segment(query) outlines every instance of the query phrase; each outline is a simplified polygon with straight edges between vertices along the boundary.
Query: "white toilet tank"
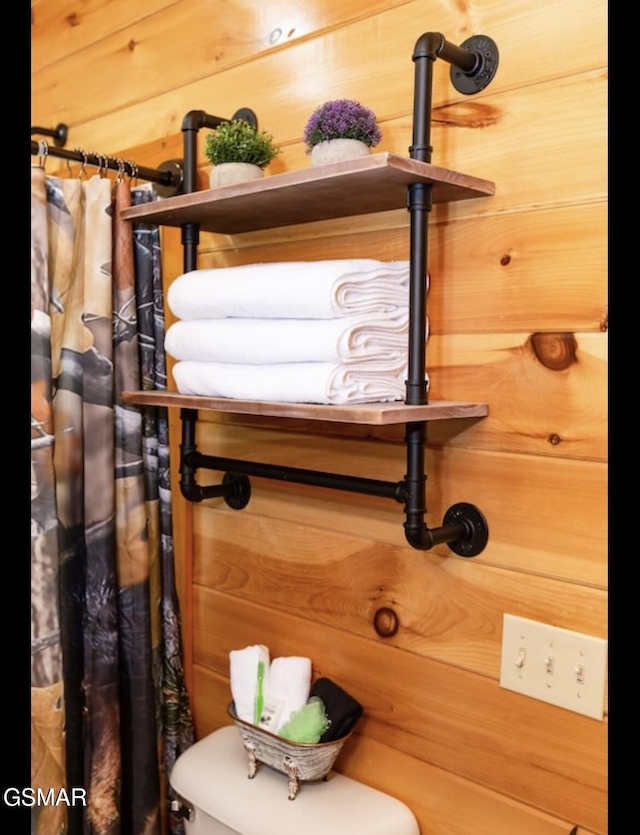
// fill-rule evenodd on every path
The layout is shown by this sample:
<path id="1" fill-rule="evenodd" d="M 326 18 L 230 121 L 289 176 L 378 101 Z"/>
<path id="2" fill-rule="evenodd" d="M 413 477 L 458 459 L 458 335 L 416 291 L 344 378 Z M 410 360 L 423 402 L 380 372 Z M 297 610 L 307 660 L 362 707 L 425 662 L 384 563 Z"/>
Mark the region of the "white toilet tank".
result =
<path id="1" fill-rule="evenodd" d="M 186 835 L 421 835 L 415 816 L 405 804 L 395 798 L 335 772 L 330 772 L 326 780 L 302 783 L 294 800 L 289 800 L 286 776 L 264 765 L 259 767 L 255 777 L 248 779 L 248 757 L 236 726 L 227 726 L 214 732 L 193 745 L 176 760 L 169 780 L 176 793 L 192 807 L 191 820 L 185 820 Z"/>

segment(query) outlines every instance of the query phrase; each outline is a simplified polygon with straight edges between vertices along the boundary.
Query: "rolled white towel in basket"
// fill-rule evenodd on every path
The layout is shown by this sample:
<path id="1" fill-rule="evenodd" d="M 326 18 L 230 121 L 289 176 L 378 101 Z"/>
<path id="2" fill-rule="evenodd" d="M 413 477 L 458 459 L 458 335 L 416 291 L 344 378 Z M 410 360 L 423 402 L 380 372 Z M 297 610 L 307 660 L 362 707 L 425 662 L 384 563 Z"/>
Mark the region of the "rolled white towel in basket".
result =
<path id="1" fill-rule="evenodd" d="M 275 732 L 276 732 L 290 719 L 291 714 L 302 708 L 308 701 L 311 684 L 312 665 L 310 658 L 297 656 L 274 658 L 271 664 L 269 677 L 268 698 L 283 702 Z"/>
<path id="2" fill-rule="evenodd" d="M 230 686 L 237 716 L 247 722 L 254 723 L 255 719 L 255 708 L 258 685 L 258 666 L 261 661 L 264 666 L 263 690 L 267 691 L 270 665 L 269 649 L 263 645 L 252 645 L 239 650 L 233 650 L 229 652 L 230 664 Z"/>
<path id="3" fill-rule="evenodd" d="M 187 361 L 176 362 L 172 370 L 179 394 L 247 400 L 340 405 L 401 400 L 405 397 L 406 359 L 394 364 L 368 360 L 339 364 L 320 362 L 297 362 L 265 365 Z"/>
<path id="4" fill-rule="evenodd" d="M 391 311 L 407 307 L 409 290 L 409 261 L 382 262 L 371 259 L 334 260 L 257 264 L 190 271 L 175 279 L 167 291 L 167 302 L 170 310 L 178 319 L 198 319 L 231 317 L 248 318 L 301 318 L 305 319 L 328 318 L 358 313 Z"/>
<path id="5" fill-rule="evenodd" d="M 330 319 L 297 319 L 237 318 L 181 320 L 172 324 L 166 332 L 165 349 L 173 359 L 182 360 L 260 364 L 315 361 L 320 362 L 340 362 L 352 359 L 376 359 L 396 364 L 406 357 L 408 346 L 408 310 L 393 313 L 356 315 Z"/>

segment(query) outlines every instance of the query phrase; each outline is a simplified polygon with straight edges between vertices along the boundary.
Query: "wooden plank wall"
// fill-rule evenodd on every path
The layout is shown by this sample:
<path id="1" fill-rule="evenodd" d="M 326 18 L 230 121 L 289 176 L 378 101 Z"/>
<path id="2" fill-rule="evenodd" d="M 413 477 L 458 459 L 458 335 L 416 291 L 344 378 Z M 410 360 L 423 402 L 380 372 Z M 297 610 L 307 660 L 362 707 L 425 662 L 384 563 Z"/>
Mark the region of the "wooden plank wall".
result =
<path id="1" fill-rule="evenodd" d="M 176 545 L 191 694 L 199 737 L 228 722 L 228 652 L 252 643 L 265 642 L 275 655 L 310 655 L 316 675 L 330 675 L 365 705 L 365 716 L 337 763 L 338 770 L 403 799 L 416 812 L 423 835 L 602 835 L 607 832 L 607 718 L 597 721 L 499 688 L 502 616 L 509 613 L 606 638 L 607 626 L 607 6 L 604 0 L 471 0 L 465 4 L 424 0 L 224 0 L 32 0 L 32 124 L 70 126 L 68 145 L 127 157 L 151 166 L 182 154 L 181 121 L 192 108 L 229 118 L 239 107 L 251 107 L 284 149 L 269 174 L 308 166 L 301 139 L 307 116 L 324 98 L 355 97 L 377 112 L 383 132 L 382 150 L 409 154 L 413 89 L 412 47 L 423 32 L 437 31 L 456 44 L 477 33 L 491 37 L 499 45 L 499 72 L 478 96 L 464 97 L 450 85 L 448 64 L 434 64 L 433 163 L 495 181 L 496 197 L 435 207 L 429 234 L 428 362 L 432 398 L 488 401 L 489 418 L 430 426 L 427 459 L 429 524 L 438 525 L 446 508 L 458 501 L 477 503 L 488 519 L 491 535 L 486 550 L 472 561 L 456 557 L 444 546 L 418 553 L 404 542 L 401 508 L 381 500 L 254 479 L 251 505 L 238 513 L 217 499 L 189 508 L 175 491 Z M 199 423 L 199 447 L 216 454 L 397 481 L 405 473 L 401 432 L 210 416 Z M 408 258 L 408 214 L 397 212 L 237 236 L 202 235 L 199 266 L 227 266 L 257 261 L 355 257 Z M 182 271 L 179 231 L 164 230 L 166 282 Z M 397 612 L 400 629 L 390 640 L 377 637 L 372 620 L 381 606 Z M 209 171 L 200 155 L 202 183 Z"/>

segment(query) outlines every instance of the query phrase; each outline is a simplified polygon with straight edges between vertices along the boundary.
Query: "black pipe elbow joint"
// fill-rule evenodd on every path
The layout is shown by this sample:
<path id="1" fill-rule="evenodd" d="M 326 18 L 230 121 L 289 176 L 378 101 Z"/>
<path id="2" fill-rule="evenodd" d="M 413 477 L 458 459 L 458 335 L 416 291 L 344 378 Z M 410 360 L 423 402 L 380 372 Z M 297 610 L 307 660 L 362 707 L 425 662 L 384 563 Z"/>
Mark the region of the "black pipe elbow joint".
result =
<path id="1" fill-rule="evenodd" d="M 486 546 L 489 534 L 488 527 L 485 517 L 476 506 L 468 503 L 457 503 L 449 508 L 443 517 L 443 523 L 441 527 L 431 529 L 421 522 L 406 521 L 404 526 L 407 542 L 414 548 L 418 550 L 430 550 L 433 546 L 446 542 L 451 550 L 459 556 L 468 558 L 476 556 L 482 552 Z"/>

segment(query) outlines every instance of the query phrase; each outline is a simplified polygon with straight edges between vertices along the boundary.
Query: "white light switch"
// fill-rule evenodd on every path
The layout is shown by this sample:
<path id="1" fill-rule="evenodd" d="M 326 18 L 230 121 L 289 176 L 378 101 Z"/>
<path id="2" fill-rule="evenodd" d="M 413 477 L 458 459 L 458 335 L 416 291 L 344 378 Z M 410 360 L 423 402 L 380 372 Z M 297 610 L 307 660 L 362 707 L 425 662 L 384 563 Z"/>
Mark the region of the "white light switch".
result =
<path id="1" fill-rule="evenodd" d="M 503 618 L 503 629 L 500 686 L 533 698 L 601 720 L 603 716 L 607 661 L 607 640 L 511 615 L 505 614 Z"/>

